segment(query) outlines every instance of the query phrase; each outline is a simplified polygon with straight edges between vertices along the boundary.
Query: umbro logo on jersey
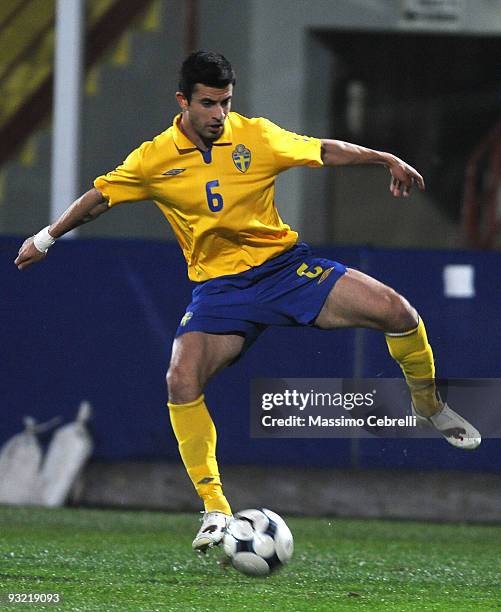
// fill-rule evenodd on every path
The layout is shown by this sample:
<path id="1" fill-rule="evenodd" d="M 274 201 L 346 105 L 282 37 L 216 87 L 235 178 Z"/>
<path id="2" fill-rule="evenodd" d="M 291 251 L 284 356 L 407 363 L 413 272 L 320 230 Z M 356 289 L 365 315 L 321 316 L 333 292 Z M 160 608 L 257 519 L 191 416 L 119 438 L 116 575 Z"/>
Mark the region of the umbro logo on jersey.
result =
<path id="1" fill-rule="evenodd" d="M 162 173 L 162 175 L 169 176 L 175 176 L 185 171 L 187 169 L 183 168 L 175 168 Z"/>

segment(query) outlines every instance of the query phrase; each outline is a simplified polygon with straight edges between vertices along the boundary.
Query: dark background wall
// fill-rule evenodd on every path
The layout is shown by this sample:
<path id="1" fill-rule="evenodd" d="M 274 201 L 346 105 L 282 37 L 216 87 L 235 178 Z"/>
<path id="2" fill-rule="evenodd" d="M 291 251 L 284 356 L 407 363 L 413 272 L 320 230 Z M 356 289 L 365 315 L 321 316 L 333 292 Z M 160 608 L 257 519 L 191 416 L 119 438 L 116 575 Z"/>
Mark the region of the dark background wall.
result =
<path id="1" fill-rule="evenodd" d="M 0 366 L 0 444 L 22 428 L 21 416 L 29 414 L 41 421 L 60 414 L 66 421 L 73 419 L 80 401 L 88 398 L 95 410 L 92 427 L 96 442 L 95 458 L 104 460 L 135 459 L 179 461 L 168 418 L 164 378 L 174 333 L 190 299 L 191 284 L 186 279 L 185 266 L 178 247 L 171 243 L 128 240 L 62 240 L 53 248 L 44 263 L 20 273 L 12 263 L 21 238 L 0 239 L 0 332 L 2 351 Z M 501 446 L 498 439 L 488 440 L 473 454 L 457 452 L 441 440 L 269 440 L 249 438 L 249 388 L 251 379 L 274 377 L 399 377 L 400 371 L 387 352 L 383 336 L 377 332 L 346 330 L 327 332 L 311 329 L 269 329 L 239 362 L 219 375 L 210 385 L 206 396 L 219 430 L 219 453 L 223 463 L 250 463 L 327 466 L 435 468 L 501 470 Z M 499 377 L 501 334 L 496 323 L 501 295 L 498 281 L 501 256 L 497 253 L 442 251 L 400 251 L 320 247 L 317 252 L 363 269 L 406 295 L 424 317 L 438 364 L 437 375 L 448 378 L 468 377 L 479 378 Z M 460 263 L 474 266 L 476 297 L 457 299 L 444 296 L 443 266 Z"/>

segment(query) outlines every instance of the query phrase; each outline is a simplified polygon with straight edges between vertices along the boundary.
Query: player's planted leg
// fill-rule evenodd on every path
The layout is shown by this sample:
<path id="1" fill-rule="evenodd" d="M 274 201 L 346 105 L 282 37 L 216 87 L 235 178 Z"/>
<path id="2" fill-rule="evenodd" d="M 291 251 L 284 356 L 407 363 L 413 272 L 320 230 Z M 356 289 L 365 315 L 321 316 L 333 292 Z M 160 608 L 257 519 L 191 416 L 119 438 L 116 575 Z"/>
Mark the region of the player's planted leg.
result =
<path id="1" fill-rule="evenodd" d="M 170 400 L 168 404 L 171 422 L 181 457 L 190 478 L 198 494 L 203 501 L 205 510 L 202 524 L 192 544 L 194 550 L 203 551 L 221 542 L 228 521 L 231 516 L 231 508 L 223 493 L 216 455 L 217 436 L 215 426 L 207 408 L 204 396 L 200 392 L 210 376 L 230 362 L 241 350 L 243 339 L 239 336 L 219 336 L 195 332 L 182 335 L 174 343 L 171 364 L 167 378 Z M 197 399 L 188 401 L 192 396 Z"/>
<path id="2" fill-rule="evenodd" d="M 203 395 L 193 402 L 184 404 L 177 404 L 169 403 L 171 422 L 178 444 L 180 454 L 189 476 L 198 494 L 204 502 L 205 512 L 202 525 L 195 538 L 192 545 L 195 550 L 203 551 L 221 542 L 226 526 L 227 520 L 231 514 L 231 509 L 223 493 L 215 452 L 217 437 L 215 427 L 206 406 Z"/>

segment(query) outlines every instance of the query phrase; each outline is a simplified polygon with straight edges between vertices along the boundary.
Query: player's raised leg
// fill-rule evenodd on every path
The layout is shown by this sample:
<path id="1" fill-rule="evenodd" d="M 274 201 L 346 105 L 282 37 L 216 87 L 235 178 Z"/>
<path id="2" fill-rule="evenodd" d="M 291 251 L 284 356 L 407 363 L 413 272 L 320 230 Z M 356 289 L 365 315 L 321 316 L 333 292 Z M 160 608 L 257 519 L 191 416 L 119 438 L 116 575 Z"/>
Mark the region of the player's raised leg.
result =
<path id="1" fill-rule="evenodd" d="M 350 269 L 335 284 L 315 322 L 316 326 L 326 329 L 342 327 L 368 327 L 385 332 L 387 344 L 391 355 L 399 364 L 403 372 L 411 393 L 413 407 L 417 415 L 426 419 L 454 446 L 466 449 L 477 448 L 482 438 L 476 429 L 437 398 L 435 386 L 435 367 L 432 349 L 429 343 L 423 321 L 406 299 L 389 287 L 370 277 L 356 270 Z"/>
<path id="2" fill-rule="evenodd" d="M 193 543 L 194 549 L 203 551 L 209 547 L 219 544 L 223 536 L 231 509 L 223 493 L 216 457 L 216 430 L 206 405 L 203 392 L 206 383 L 213 374 L 230 363 L 240 354 L 244 341 L 243 337 L 236 335 L 220 335 L 197 332 L 189 332 L 180 336 L 174 341 L 170 366 L 167 375 L 170 417 L 182 460 L 197 492 L 204 502 L 205 512 L 202 525 Z"/>

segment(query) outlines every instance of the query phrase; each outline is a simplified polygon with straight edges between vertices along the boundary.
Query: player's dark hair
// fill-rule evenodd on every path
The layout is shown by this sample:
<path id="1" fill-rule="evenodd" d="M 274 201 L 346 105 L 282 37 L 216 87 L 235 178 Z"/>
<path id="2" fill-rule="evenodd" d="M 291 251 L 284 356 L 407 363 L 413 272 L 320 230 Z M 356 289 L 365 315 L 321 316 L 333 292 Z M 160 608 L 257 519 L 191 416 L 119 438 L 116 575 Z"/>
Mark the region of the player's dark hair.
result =
<path id="1" fill-rule="evenodd" d="M 179 89 L 190 103 L 195 84 L 200 83 L 207 86 L 217 88 L 224 88 L 231 84 L 235 84 L 236 80 L 234 71 L 229 61 L 222 55 L 218 53 L 203 51 L 197 51 L 190 54 L 183 63 L 180 72 Z"/>

